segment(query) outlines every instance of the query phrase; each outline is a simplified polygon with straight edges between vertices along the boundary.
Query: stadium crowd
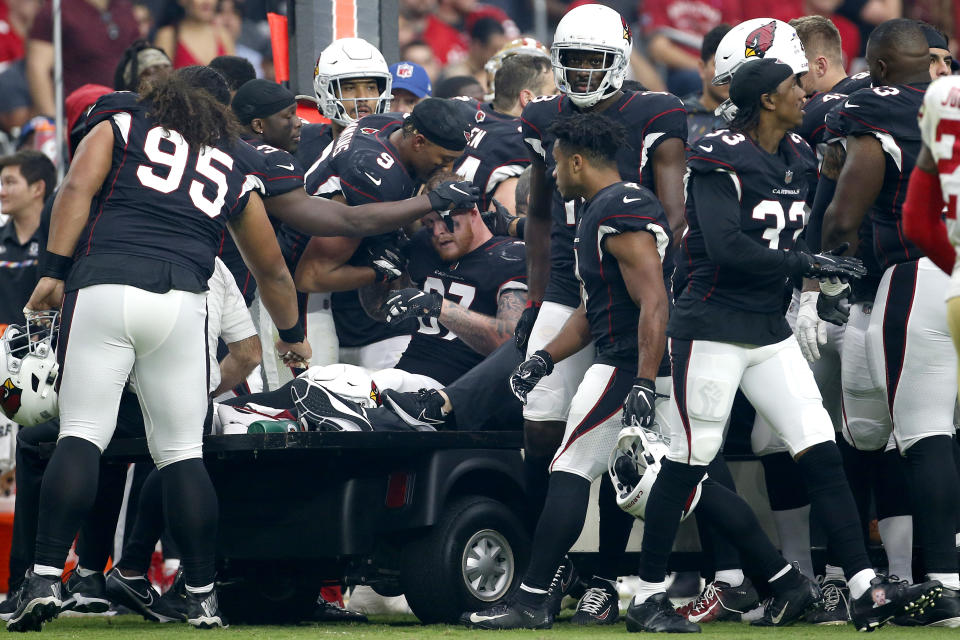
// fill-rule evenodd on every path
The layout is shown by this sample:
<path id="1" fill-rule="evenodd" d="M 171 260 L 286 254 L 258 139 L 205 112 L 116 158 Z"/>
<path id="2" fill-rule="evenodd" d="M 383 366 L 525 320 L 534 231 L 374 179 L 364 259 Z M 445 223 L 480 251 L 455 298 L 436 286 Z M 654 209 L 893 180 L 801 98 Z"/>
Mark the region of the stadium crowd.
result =
<path id="1" fill-rule="evenodd" d="M 955 429 L 960 313 L 955 231 L 960 94 L 957 53 L 960 12 L 949 0 L 809 0 L 765 5 L 749 0 L 547 1 L 548 39 L 537 41 L 532 9 L 525 0 L 399 0 L 399 59 L 393 62 L 361 38 L 340 38 L 318 52 L 312 96 L 295 95 L 275 78 L 265 4 L 254 0 L 62 0 L 65 155 L 56 136 L 51 5 L 37 0 L 0 0 L 0 440 L 0 489 L 16 495 L 9 588 L 0 612 L 10 631 L 36 630 L 65 610 L 99 614 L 121 606 L 154 621 L 225 627 L 215 585 L 216 494 L 202 462 L 202 436 L 278 429 L 351 431 L 522 430 L 525 484 L 534 523 L 532 555 L 511 598 L 460 618 L 478 629 L 549 628 L 568 594 L 578 597 L 573 623 L 604 626 L 621 618 L 618 588 L 632 575 L 628 631 L 693 632 L 713 620 L 745 619 L 758 626 L 783 626 L 801 619 L 817 624 L 960 626 L 960 452 Z M 759 458 L 778 540 L 774 546 L 735 486 L 724 457 L 733 452 Z M 379 596 L 358 586 L 347 599 L 337 576 L 321 582 L 314 619 L 363 621 Z M 600 559 L 586 576 L 567 555 L 585 524 L 591 485 L 600 480 Z M 701 570 L 665 579 L 678 523 L 693 512 L 703 549 Z M 146 437 L 154 465 L 108 466 L 99 457 L 113 437 Z M 645 521 L 640 567 L 625 565 L 623 551 L 635 518 Z M 866 547 L 882 543 L 885 570 L 876 572 Z M 813 561 L 811 535 L 826 542 L 826 565 Z M 74 538 L 77 564 L 62 574 Z"/>

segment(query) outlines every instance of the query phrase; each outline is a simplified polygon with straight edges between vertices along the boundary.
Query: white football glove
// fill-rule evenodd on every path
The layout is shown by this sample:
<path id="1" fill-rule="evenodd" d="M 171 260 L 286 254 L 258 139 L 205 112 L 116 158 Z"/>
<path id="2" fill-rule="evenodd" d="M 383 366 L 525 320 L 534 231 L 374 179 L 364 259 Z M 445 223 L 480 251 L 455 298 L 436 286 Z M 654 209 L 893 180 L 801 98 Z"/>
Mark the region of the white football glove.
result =
<path id="1" fill-rule="evenodd" d="M 827 340 L 827 330 L 826 323 L 820 319 L 817 310 L 817 300 L 820 292 L 801 292 L 800 303 L 794 330 L 795 336 L 799 344 L 802 353 L 808 362 L 814 364 L 820 357 L 819 346 L 826 344 Z"/>

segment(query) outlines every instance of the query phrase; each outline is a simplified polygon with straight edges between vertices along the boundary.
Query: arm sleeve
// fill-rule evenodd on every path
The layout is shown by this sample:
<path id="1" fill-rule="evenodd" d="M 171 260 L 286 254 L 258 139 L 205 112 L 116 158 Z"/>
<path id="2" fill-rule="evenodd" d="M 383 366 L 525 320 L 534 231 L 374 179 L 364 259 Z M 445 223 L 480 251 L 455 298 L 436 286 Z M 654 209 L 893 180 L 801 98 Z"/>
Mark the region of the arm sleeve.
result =
<path id="1" fill-rule="evenodd" d="M 695 174 L 692 183 L 694 202 L 709 203 L 709 210 L 698 211 L 697 219 L 701 228 L 709 257 L 718 264 L 744 270 L 781 272 L 792 277 L 802 277 L 803 264 L 798 256 L 786 251 L 766 248 L 742 233 L 740 226 L 740 203 L 731 177 L 724 171 Z"/>
<path id="2" fill-rule="evenodd" d="M 911 175 L 906 198 L 903 207 L 903 229 L 908 238 L 921 248 L 932 261 L 948 275 L 952 273 L 956 259 L 956 251 L 948 240 L 946 226 L 942 217 L 943 200 L 939 177 L 915 167 Z"/>
<path id="3" fill-rule="evenodd" d="M 807 244 L 813 253 L 821 252 L 823 223 L 825 212 L 833 198 L 837 184 L 836 180 L 821 176 L 817 188 L 809 220 L 804 234 Z"/>

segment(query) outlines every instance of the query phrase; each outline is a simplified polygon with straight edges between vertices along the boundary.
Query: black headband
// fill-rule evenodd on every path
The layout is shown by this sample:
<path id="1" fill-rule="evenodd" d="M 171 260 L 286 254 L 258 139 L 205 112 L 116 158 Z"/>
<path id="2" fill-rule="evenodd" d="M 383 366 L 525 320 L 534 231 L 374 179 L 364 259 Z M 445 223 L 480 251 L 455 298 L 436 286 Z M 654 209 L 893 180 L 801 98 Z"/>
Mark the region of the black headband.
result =
<path id="1" fill-rule="evenodd" d="M 793 70 L 791 66 L 774 58 L 765 58 L 747 62 L 736 71 L 731 82 L 729 92 L 730 98 L 737 107 L 743 109 L 758 104 L 762 95 L 774 92 L 781 82 L 793 75 Z"/>
<path id="2" fill-rule="evenodd" d="M 268 117 L 296 103 L 295 96 L 288 90 L 277 83 L 261 79 L 255 79 L 247 82 L 238 90 L 232 102 L 232 109 L 242 124 L 248 124 L 255 118 L 263 118 Z"/>
<path id="3" fill-rule="evenodd" d="M 415 106 L 410 116 L 415 128 L 431 142 L 446 149 L 454 151 L 462 151 L 467 143 L 470 120 L 464 116 L 464 110 L 452 100 L 436 98 L 428 98 Z"/>

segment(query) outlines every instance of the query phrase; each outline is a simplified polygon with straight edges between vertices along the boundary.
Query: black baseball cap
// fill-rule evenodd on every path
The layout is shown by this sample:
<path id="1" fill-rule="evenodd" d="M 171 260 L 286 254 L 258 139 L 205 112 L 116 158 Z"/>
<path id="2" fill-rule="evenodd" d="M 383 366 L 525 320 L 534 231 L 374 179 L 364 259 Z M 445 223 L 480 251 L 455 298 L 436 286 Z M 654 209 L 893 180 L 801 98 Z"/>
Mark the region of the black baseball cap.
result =
<path id="1" fill-rule="evenodd" d="M 417 131 L 424 135 L 429 141 L 448 150 L 459 151 L 463 150 L 467 143 L 472 121 L 467 114 L 462 104 L 457 104 L 456 100 L 436 98 L 428 98 L 415 105 L 410 117 Z"/>
<path id="2" fill-rule="evenodd" d="M 729 93 L 730 98 L 737 107 L 743 109 L 757 104 L 761 96 L 775 91 L 779 84 L 794 74 L 791 66 L 775 58 L 764 58 L 746 62 L 735 73 L 731 82 Z"/>
<path id="3" fill-rule="evenodd" d="M 263 118 L 271 116 L 296 103 L 296 98 L 289 90 L 274 82 L 262 79 L 253 79 L 243 84 L 237 92 L 232 101 L 232 109 L 242 124 L 248 124 L 255 118 Z"/>

